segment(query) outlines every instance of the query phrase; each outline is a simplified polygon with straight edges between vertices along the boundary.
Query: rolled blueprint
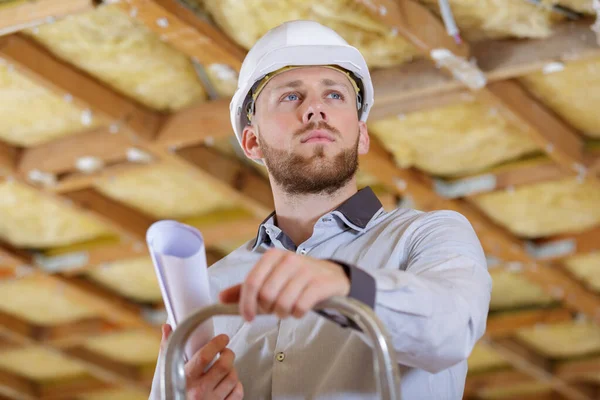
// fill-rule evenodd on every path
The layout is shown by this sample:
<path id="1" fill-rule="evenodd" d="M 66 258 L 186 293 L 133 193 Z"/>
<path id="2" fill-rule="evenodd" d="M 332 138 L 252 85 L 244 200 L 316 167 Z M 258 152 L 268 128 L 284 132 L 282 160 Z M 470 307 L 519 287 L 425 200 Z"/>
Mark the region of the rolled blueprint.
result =
<path id="1" fill-rule="evenodd" d="M 163 220 L 155 223 L 148 229 L 146 237 L 147 243 L 158 280 L 168 317 L 167 322 L 175 329 L 178 323 L 183 321 L 194 312 L 213 303 L 210 296 L 204 241 L 200 232 L 192 227 L 172 220 Z M 199 326 L 190 337 L 185 348 L 185 357 L 186 363 L 192 355 L 211 339 L 214 335 L 212 320 L 207 320 Z"/>

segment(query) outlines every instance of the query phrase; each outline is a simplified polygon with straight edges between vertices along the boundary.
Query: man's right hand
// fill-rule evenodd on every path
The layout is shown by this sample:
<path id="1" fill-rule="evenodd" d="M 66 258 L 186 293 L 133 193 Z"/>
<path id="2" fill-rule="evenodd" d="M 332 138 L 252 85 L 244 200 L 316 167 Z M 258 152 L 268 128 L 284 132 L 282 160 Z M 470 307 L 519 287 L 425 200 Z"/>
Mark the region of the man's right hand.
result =
<path id="1" fill-rule="evenodd" d="M 229 337 L 223 334 L 215 337 L 194 354 L 192 358 L 187 362 L 185 366 L 187 394 L 185 399 L 192 400 L 239 400 L 243 398 L 243 388 L 241 383 L 234 368 L 235 353 L 226 347 L 229 342 Z M 161 348 L 165 348 L 166 342 L 172 330 L 169 324 L 164 324 L 162 328 L 162 335 Z M 205 370 L 218 354 L 220 358 L 207 370 Z"/>

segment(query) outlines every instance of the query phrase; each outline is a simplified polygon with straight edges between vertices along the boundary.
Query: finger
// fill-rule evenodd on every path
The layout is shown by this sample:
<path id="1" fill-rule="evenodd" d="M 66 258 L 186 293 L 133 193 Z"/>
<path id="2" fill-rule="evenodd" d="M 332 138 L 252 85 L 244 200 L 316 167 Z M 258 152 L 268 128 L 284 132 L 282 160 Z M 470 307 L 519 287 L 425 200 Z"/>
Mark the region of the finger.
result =
<path id="1" fill-rule="evenodd" d="M 224 303 L 239 303 L 240 299 L 241 289 L 242 285 L 238 283 L 238 285 L 233 286 L 226 289 L 220 292 L 219 297 L 221 302 Z"/>
<path id="2" fill-rule="evenodd" d="M 292 310 L 292 315 L 297 318 L 301 318 L 319 302 L 331 297 L 334 293 L 333 287 L 325 282 L 312 280 L 305 288 L 300 295 Z"/>
<path id="3" fill-rule="evenodd" d="M 300 296 L 310 282 L 311 274 L 306 270 L 304 271 L 298 271 L 294 277 L 288 281 L 285 287 L 281 291 L 275 302 L 273 309 L 279 318 L 283 319 L 291 315 L 294 307 Z"/>
<path id="4" fill-rule="evenodd" d="M 194 380 L 201 376 L 206 368 L 213 360 L 216 356 L 218 354 L 225 349 L 229 342 L 229 337 L 223 334 L 217 336 L 212 339 L 192 356 L 192 357 L 185 366 L 186 379 L 190 381 Z"/>
<path id="5" fill-rule="evenodd" d="M 214 389 L 213 394 L 219 399 L 224 399 L 231 393 L 232 393 L 239 381 L 236 370 L 232 369 L 217 385 Z"/>
<path id="6" fill-rule="evenodd" d="M 163 349 L 165 347 L 169 337 L 172 331 L 172 327 L 168 324 L 163 324 L 161 327 L 161 336 L 162 334 L 160 348 Z"/>
<path id="7" fill-rule="evenodd" d="M 240 311 L 246 321 L 252 321 L 256 314 L 257 304 L 257 294 L 270 271 L 279 261 L 284 255 L 286 252 L 274 249 L 266 252 L 250 272 L 242 285 L 240 300 Z"/>
<path id="8" fill-rule="evenodd" d="M 296 263 L 288 261 L 291 257 L 282 257 L 279 261 L 272 269 L 270 274 L 266 278 L 258 293 L 258 304 L 265 313 L 271 313 L 273 310 L 273 306 L 290 280 L 292 280 L 300 271 Z"/>
<path id="9" fill-rule="evenodd" d="M 239 400 L 243 399 L 244 394 L 243 387 L 241 383 L 242 382 L 238 382 L 231 393 L 224 399 L 227 400 Z"/>
<path id="10" fill-rule="evenodd" d="M 210 368 L 200 379 L 205 382 L 202 383 L 207 387 L 209 391 L 213 391 L 220 382 L 229 374 L 233 371 L 233 367 L 234 363 L 235 355 L 229 348 L 225 348 L 220 354 L 218 359 Z"/>

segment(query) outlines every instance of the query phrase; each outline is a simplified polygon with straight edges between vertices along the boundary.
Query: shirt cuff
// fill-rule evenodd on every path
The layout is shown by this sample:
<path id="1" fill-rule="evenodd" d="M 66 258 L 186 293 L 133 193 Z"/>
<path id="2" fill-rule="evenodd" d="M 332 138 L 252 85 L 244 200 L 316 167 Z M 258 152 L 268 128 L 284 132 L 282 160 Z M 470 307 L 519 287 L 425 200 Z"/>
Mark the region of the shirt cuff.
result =
<path id="1" fill-rule="evenodd" d="M 375 278 L 364 270 L 356 266 L 337 260 L 328 260 L 337 263 L 343 268 L 350 281 L 350 290 L 348 297 L 358 300 L 370 307 L 373 310 L 375 306 L 376 294 L 376 283 Z"/>

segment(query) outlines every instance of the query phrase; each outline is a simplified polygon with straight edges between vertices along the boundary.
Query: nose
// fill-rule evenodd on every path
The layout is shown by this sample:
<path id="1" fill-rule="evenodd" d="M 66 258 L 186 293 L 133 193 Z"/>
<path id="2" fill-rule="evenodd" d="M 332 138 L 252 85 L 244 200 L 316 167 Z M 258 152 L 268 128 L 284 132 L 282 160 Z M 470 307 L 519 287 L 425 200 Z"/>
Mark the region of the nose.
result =
<path id="1" fill-rule="evenodd" d="M 326 122 L 328 121 L 327 113 L 324 106 L 321 102 L 315 101 L 310 103 L 309 103 L 303 113 L 302 118 L 304 124 L 314 122 L 318 122 L 322 120 Z"/>

